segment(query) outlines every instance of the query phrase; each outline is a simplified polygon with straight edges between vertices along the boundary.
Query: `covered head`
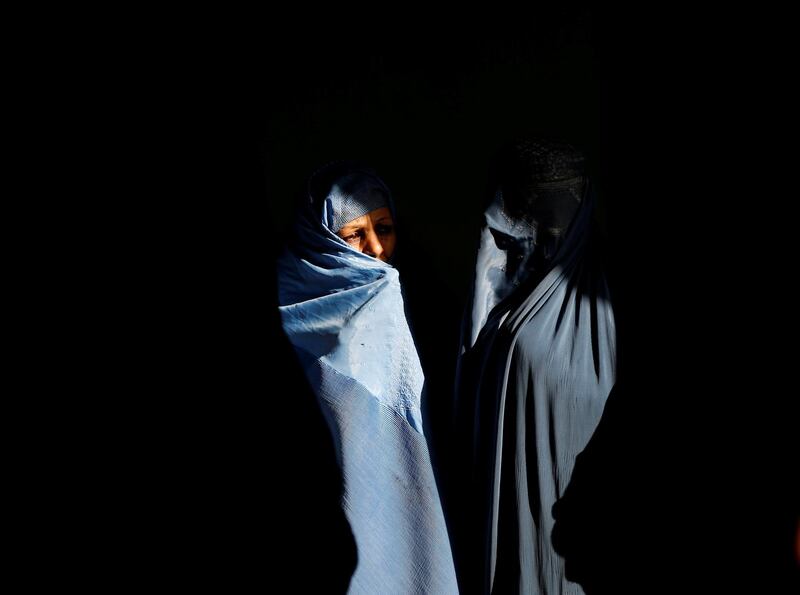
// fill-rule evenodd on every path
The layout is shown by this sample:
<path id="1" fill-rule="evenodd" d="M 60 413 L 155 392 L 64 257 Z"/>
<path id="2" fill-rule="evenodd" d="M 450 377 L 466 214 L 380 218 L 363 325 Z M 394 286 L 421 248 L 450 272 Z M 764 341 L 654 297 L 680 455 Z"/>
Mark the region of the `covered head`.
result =
<path id="1" fill-rule="evenodd" d="M 583 198 L 587 183 L 585 161 L 581 152 L 571 145 L 565 142 L 540 138 L 526 138 L 507 145 L 499 153 L 496 159 L 494 173 L 497 190 L 496 198 L 503 213 L 510 220 L 530 227 L 536 232 L 537 244 L 543 244 L 545 238 L 561 238 L 567 231 Z"/>
<path id="2" fill-rule="evenodd" d="M 322 224 L 356 250 L 387 262 L 393 255 L 396 240 L 394 226 L 394 210 L 390 190 L 373 169 L 351 162 L 338 162 L 326 166 L 314 174 L 309 183 L 309 198 L 320 215 Z"/>
<path id="3" fill-rule="evenodd" d="M 472 317 L 467 323 L 465 340 L 472 345 L 494 307 L 514 293 L 517 288 L 541 280 L 557 262 L 559 253 L 569 237 L 582 234 L 588 229 L 588 225 L 577 225 L 581 211 L 588 215 L 591 210 L 591 199 L 584 158 L 581 152 L 566 142 L 541 138 L 526 138 L 507 144 L 498 152 L 492 164 L 491 179 L 491 198 L 484 214 L 484 221 L 477 258 L 472 298 Z"/>

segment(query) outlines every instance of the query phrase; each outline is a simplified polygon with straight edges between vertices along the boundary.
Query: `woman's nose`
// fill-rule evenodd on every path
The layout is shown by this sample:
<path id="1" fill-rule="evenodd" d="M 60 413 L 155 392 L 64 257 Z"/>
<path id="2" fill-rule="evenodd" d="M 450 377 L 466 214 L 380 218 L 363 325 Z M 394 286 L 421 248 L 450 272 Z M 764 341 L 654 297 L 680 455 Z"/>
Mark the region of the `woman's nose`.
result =
<path id="1" fill-rule="evenodd" d="M 363 252 L 375 258 L 380 258 L 384 251 L 381 243 L 377 235 L 374 231 L 370 231 L 365 238 L 365 246 Z"/>

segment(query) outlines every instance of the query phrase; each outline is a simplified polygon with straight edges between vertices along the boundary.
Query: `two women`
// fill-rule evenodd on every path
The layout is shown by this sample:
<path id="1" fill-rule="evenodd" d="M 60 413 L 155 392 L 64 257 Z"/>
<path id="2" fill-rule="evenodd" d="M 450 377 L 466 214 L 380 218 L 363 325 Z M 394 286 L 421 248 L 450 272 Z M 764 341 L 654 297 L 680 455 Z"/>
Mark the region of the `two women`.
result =
<path id="1" fill-rule="evenodd" d="M 594 217 L 595 197 L 582 156 L 569 145 L 533 139 L 512 145 L 500 154 L 495 171 L 495 191 L 486 210 L 469 306 L 464 321 L 455 391 L 455 466 L 461 471 L 448 493 L 449 518 L 462 593 L 581 593 L 580 587 L 565 577 L 563 561 L 552 547 L 553 507 L 569 483 L 575 459 L 591 438 L 615 379 L 616 342 L 614 319 Z M 391 264 L 397 242 L 394 208 L 389 190 L 371 170 L 344 164 L 324 169 L 313 177 L 293 242 L 279 262 L 279 298 L 284 327 L 304 367 L 333 434 L 344 483 L 343 504 L 357 544 L 359 561 L 350 586 L 352 592 L 449 593 L 457 591 L 452 554 L 419 412 L 424 378 L 404 313 L 398 273 Z"/>

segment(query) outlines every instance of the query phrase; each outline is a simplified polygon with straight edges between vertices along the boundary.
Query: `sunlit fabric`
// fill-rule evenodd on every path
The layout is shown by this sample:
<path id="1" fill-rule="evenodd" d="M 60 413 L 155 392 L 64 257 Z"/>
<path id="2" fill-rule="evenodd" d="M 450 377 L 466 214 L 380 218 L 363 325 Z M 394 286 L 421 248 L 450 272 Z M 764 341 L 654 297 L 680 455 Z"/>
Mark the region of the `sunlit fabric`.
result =
<path id="1" fill-rule="evenodd" d="M 388 206 L 389 191 L 380 179 L 374 176 L 353 172 L 336 179 L 326 198 L 326 212 L 329 217 L 327 225 L 331 231 L 337 232 L 347 223 L 366 214 L 375 209 Z"/>
<path id="2" fill-rule="evenodd" d="M 562 220 L 570 208 L 568 225 L 551 226 L 565 233 L 544 233 L 543 217 L 515 217 L 500 188 L 485 214 L 470 305 L 465 316 L 456 390 L 456 420 L 463 471 L 457 517 L 463 539 L 457 551 L 457 564 L 464 591 L 482 593 L 582 594 L 581 586 L 565 579 L 563 559 L 552 549 L 551 536 L 553 524 L 552 508 L 568 485 L 576 457 L 588 442 L 599 421 L 615 377 L 615 328 L 609 293 L 598 254 L 592 216 L 595 201 L 591 187 L 548 217 L 550 222 Z"/>
<path id="3" fill-rule="evenodd" d="M 343 505 L 357 543 L 358 563 L 350 584 L 350 593 L 457 593 L 456 579 L 449 541 L 423 429 L 420 408 L 424 377 L 406 319 L 398 274 L 395 267 L 355 250 L 330 230 L 338 214 L 329 212 L 337 202 L 329 199 L 335 183 L 322 195 L 312 196 L 299 217 L 294 239 L 278 263 L 280 310 L 285 331 L 298 354 L 332 431 L 344 482 Z M 387 206 L 394 211 L 390 196 Z"/>

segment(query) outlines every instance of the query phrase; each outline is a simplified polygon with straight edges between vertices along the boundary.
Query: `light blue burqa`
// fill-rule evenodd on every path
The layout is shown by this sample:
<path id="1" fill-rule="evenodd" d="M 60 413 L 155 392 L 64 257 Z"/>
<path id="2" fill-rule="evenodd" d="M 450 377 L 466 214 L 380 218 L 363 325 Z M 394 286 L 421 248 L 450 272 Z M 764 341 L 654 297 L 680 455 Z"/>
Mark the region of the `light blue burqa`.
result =
<path id="1" fill-rule="evenodd" d="M 563 560 L 552 547 L 553 505 L 563 494 L 570 480 L 576 457 L 587 444 L 598 423 L 615 380 L 616 338 L 613 310 L 592 224 L 593 192 L 586 192 L 565 236 L 555 245 L 538 240 L 536 225 L 507 215 L 500 191 L 485 214 L 470 307 L 464 321 L 457 390 L 457 424 L 463 440 L 461 455 L 467 477 L 460 496 L 470 501 L 459 520 L 466 528 L 458 566 L 470 593 L 582 594 L 581 586 L 566 579 Z M 531 274 L 541 250 L 551 250 L 537 277 Z"/>
<path id="2" fill-rule="evenodd" d="M 342 504 L 356 540 L 359 561 L 350 584 L 349 593 L 382 594 L 457 593 L 455 572 L 448 536 L 423 429 L 420 406 L 424 377 L 405 315 L 398 271 L 391 265 L 355 250 L 330 230 L 338 224 L 335 184 L 327 196 L 310 197 L 298 220 L 294 240 L 278 261 L 279 303 L 284 328 L 300 359 L 332 432 L 344 483 Z"/>

